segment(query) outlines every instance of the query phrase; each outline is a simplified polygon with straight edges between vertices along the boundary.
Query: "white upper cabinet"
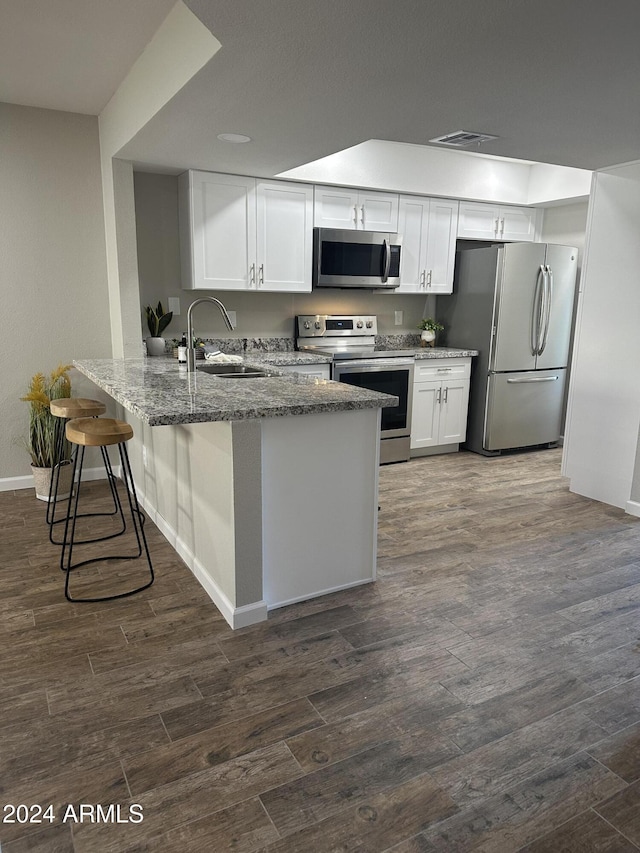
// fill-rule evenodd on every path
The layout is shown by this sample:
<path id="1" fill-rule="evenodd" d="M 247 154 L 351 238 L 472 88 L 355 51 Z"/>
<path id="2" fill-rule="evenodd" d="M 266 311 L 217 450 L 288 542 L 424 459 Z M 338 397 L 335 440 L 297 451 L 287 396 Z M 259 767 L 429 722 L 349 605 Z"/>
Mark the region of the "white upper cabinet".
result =
<path id="1" fill-rule="evenodd" d="M 190 289 L 253 290 L 284 292 L 307 292 L 311 290 L 313 190 L 311 186 L 289 182 L 265 182 L 248 177 L 191 171 L 179 176 L 179 193 L 182 271 L 182 287 Z"/>
<path id="2" fill-rule="evenodd" d="M 458 234 L 458 238 L 489 240 L 533 242 L 535 238 L 536 220 L 537 209 L 495 205 L 480 203 L 460 202 Z"/>
<path id="3" fill-rule="evenodd" d="M 265 291 L 290 292 L 311 292 L 313 234 L 312 230 L 313 202 L 313 188 L 309 185 L 285 182 L 270 182 L 258 181 L 256 189 L 257 215 L 256 219 L 257 245 L 256 261 L 257 267 L 257 289 Z"/>
<path id="4" fill-rule="evenodd" d="M 397 194 L 364 191 L 359 193 L 358 202 L 360 217 L 360 229 L 369 231 L 398 232 L 398 212 L 399 198 Z"/>
<path id="5" fill-rule="evenodd" d="M 319 227 L 334 228 L 346 230 L 360 230 L 390 232 L 398 232 L 398 194 L 362 191 L 334 187 L 316 186 L 314 193 L 314 226 Z"/>
<path id="6" fill-rule="evenodd" d="M 400 284 L 394 293 L 451 293 L 453 289 L 453 278 L 458 220 L 458 201 L 442 199 L 431 199 L 417 196 L 401 195 L 399 199 L 398 231 L 402 237 Z"/>
<path id="7" fill-rule="evenodd" d="M 351 230 L 355 230 L 358 226 L 359 219 L 358 212 L 358 191 L 340 188 L 314 186 L 314 226 Z"/>
<path id="8" fill-rule="evenodd" d="M 249 285 L 249 267 L 255 260 L 255 178 L 189 171 L 179 176 L 180 235 L 183 288 L 206 289 L 245 290 Z"/>

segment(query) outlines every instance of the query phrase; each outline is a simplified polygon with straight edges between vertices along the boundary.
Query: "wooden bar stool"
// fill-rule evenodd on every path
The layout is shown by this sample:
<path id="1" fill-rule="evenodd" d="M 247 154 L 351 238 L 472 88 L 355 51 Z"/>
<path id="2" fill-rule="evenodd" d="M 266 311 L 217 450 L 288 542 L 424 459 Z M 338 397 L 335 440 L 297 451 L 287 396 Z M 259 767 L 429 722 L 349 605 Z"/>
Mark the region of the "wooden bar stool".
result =
<path id="1" fill-rule="evenodd" d="M 70 601 L 96 602 L 126 597 L 146 589 L 153 583 L 154 574 L 149 551 L 144 531 L 144 518 L 137 499 L 126 444 L 133 436 L 133 428 L 125 422 L 109 418 L 95 418 L 87 417 L 68 421 L 65 428 L 66 438 L 78 448 L 74 460 L 74 481 L 77 469 L 78 477 L 75 493 L 69 496 L 64 536 L 62 544 L 60 568 L 66 572 L 65 587 L 65 596 Z M 85 544 L 75 540 L 75 531 L 81 487 L 82 466 L 86 447 L 101 447 L 106 452 L 106 448 L 111 445 L 117 445 L 119 451 L 121 466 L 121 477 L 127 496 L 137 547 L 137 553 L 118 555 L 109 554 L 83 560 L 74 564 L 72 558 L 74 544 Z M 110 560 L 127 560 L 140 558 L 144 549 L 149 569 L 150 579 L 142 585 L 128 591 L 104 596 L 87 598 L 72 597 L 69 592 L 70 576 L 71 572 L 79 567 Z M 117 484 L 114 478 L 113 484 L 117 495 Z"/>
<path id="2" fill-rule="evenodd" d="M 50 410 L 52 415 L 57 418 L 56 429 L 54 459 L 46 515 L 46 520 L 49 527 L 49 538 L 52 544 L 64 544 L 54 538 L 54 525 L 64 522 L 65 516 L 55 520 L 56 508 L 59 497 L 60 471 L 65 462 L 65 423 L 69 420 L 77 418 L 95 418 L 106 413 L 106 406 L 103 402 L 93 399 L 76 397 L 78 398 L 60 398 L 50 401 Z M 113 510 L 108 512 L 87 513 L 83 516 L 107 516 L 119 513 L 122 519 L 122 530 L 118 533 L 110 534 L 110 538 L 123 532 L 126 526 L 115 486 L 115 479 L 107 452 L 105 448 L 101 448 L 103 460 L 109 483 L 114 504 Z M 85 541 L 100 541 L 99 540 L 83 540 Z M 73 489 L 73 479 L 70 487 Z"/>

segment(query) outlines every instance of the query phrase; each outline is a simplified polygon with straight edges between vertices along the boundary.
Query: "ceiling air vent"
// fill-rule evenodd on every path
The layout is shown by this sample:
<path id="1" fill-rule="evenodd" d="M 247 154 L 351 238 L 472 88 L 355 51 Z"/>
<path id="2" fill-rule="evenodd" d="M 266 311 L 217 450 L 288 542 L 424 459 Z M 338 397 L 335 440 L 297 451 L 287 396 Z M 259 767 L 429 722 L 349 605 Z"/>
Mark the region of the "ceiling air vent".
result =
<path id="1" fill-rule="evenodd" d="M 484 142 L 500 138 L 496 136 L 482 133 L 465 131 L 461 130 L 428 140 L 429 142 L 437 144 L 449 145 L 457 147 L 465 147 L 476 144 L 478 145 Z"/>

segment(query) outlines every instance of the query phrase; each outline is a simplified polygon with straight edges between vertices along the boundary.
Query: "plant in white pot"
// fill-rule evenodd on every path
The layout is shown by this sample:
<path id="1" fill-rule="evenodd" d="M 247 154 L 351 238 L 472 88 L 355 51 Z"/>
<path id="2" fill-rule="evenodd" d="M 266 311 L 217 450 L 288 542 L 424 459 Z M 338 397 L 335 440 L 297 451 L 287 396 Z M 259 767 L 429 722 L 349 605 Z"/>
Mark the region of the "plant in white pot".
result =
<path id="1" fill-rule="evenodd" d="M 435 345 L 436 333 L 439 331 L 444 330 L 444 326 L 431 318 L 423 318 L 420 322 L 418 329 L 421 329 L 421 346 L 428 346 L 432 347 Z"/>
<path id="2" fill-rule="evenodd" d="M 161 335 L 171 321 L 173 315 L 171 311 L 165 313 L 161 301 L 159 301 L 156 308 L 149 306 L 145 307 L 145 312 L 150 336 L 146 340 L 146 344 L 147 354 L 151 356 L 165 355 L 165 340 Z"/>
<path id="3" fill-rule="evenodd" d="M 73 365 L 61 365 L 47 377 L 41 373 L 35 374 L 30 381 L 28 393 L 20 399 L 30 404 L 28 437 L 22 441 L 30 455 L 35 488 L 37 498 L 44 501 L 49 501 L 51 477 L 56 460 L 56 449 L 57 429 L 61 420 L 50 413 L 50 400 L 70 397 L 71 385 L 68 372 Z M 69 497 L 71 486 L 71 446 L 65 438 L 63 445 L 63 451 L 60 463 L 58 489 L 58 500 Z"/>

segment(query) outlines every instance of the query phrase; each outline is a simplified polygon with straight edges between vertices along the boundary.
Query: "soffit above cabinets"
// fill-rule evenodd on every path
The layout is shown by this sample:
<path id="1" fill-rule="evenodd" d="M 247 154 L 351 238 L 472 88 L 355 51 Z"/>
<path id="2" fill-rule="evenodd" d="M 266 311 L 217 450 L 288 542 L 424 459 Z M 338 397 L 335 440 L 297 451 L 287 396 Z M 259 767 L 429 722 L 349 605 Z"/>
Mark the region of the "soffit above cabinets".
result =
<path id="1" fill-rule="evenodd" d="M 500 137 L 482 145 L 487 154 L 593 170 L 640 158 L 640 111 L 633 108 L 640 69 L 637 32 L 640 16 L 637 0 L 619 0 L 615 7 L 572 0 L 540 0 L 534 5 L 497 0 L 464 4 L 441 0 L 353 0 L 318 4 L 315 0 L 186 0 L 180 7 L 196 18 L 221 42 L 222 48 L 124 144 L 117 155 L 157 171 L 180 171 L 189 168 L 269 177 L 373 139 L 419 146 L 456 128 L 478 128 Z M 118 81 L 122 81 L 173 6 L 173 0 L 49 0 L 2 0 L 3 24 L 0 42 L 0 100 L 82 112 L 99 112 Z M 252 138 L 245 146 L 231 146 L 217 139 L 218 133 L 238 133 Z M 148 84 L 150 98 L 155 94 L 152 79 Z M 54 90 L 66 100 L 54 100 Z"/>

